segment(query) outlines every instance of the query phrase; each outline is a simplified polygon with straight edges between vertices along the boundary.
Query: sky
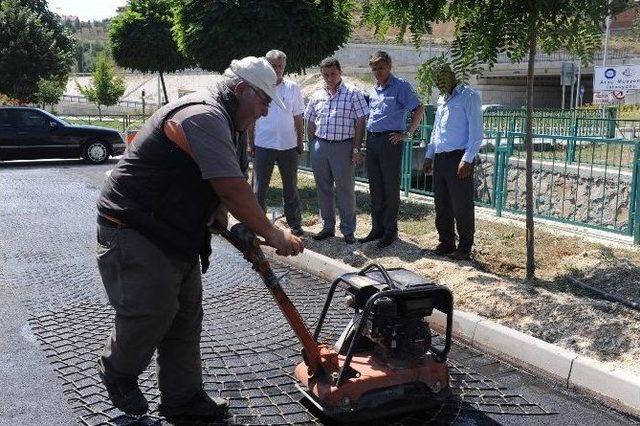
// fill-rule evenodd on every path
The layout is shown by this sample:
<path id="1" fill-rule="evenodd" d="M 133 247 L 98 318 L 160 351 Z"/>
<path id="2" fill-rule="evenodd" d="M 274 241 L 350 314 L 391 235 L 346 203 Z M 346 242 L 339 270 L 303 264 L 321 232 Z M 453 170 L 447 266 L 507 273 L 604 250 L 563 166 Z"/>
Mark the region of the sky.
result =
<path id="1" fill-rule="evenodd" d="M 80 21 L 99 20 L 115 16 L 117 7 L 126 5 L 127 0 L 48 0 L 49 10 L 60 15 L 71 15 L 79 17 Z"/>

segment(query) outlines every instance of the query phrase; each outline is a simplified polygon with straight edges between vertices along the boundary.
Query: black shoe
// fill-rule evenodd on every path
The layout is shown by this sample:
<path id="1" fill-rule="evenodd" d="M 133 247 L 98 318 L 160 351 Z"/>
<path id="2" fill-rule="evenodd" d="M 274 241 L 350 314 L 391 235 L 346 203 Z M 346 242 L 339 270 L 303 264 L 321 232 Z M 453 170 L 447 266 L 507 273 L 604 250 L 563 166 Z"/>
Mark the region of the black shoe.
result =
<path id="1" fill-rule="evenodd" d="M 304 234 L 304 230 L 301 228 L 291 228 L 291 233 L 296 236 L 303 236 Z"/>
<path id="2" fill-rule="evenodd" d="M 221 398 L 212 398 L 203 390 L 201 390 L 185 404 L 177 407 L 168 407 L 161 403 L 159 406 L 159 414 L 171 421 L 179 420 L 204 421 L 214 421 L 226 417 L 228 409 L 228 400 Z"/>
<path id="3" fill-rule="evenodd" d="M 147 413 L 148 409 L 148 402 L 138 386 L 136 378 L 118 379 L 113 379 L 108 377 L 99 370 L 99 376 L 102 382 L 105 386 L 110 399 L 114 406 L 127 414 L 135 416 L 141 416 Z"/>
<path id="4" fill-rule="evenodd" d="M 312 238 L 317 241 L 320 241 L 335 236 L 335 232 L 331 231 L 326 231 L 324 230 L 319 233 L 313 236 Z"/>
<path id="5" fill-rule="evenodd" d="M 383 234 L 371 232 L 368 235 L 357 240 L 361 243 L 365 243 L 373 241 L 380 239 L 383 235 Z"/>
<path id="6" fill-rule="evenodd" d="M 356 241 L 356 239 L 353 234 L 349 234 L 344 236 L 344 240 L 346 244 L 354 244 Z"/>
<path id="7" fill-rule="evenodd" d="M 451 259 L 463 261 L 464 260 L 470 260 L 471 258 L 471 254 L 470 250 L 467 250 L 458 248 L 458 249 L 447 255 Z"/>
<path id="8" fill-rule="evenodd" d="M 376 245 L 377 248 L 380 249 L 390 246 L 397 238 L 397 236 L 393 235 L 385 235 L 380 239 Z"/>
<path id="9" fill-rule="evenodd" d="M 446 256 L 452 253 L 456 250 L 455 246 L 451 246 L 443 243 L 440 243 L 435 249 L 428 251 L 427 252 L 432 255 L 439 256 Z"/>

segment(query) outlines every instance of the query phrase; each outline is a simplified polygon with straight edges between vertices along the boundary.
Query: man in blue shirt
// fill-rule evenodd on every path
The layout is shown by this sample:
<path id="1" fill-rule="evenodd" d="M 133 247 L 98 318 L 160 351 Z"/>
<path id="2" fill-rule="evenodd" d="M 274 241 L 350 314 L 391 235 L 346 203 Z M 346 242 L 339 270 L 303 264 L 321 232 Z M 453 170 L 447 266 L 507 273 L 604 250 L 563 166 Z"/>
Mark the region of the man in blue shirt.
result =
<path id="1" fill-rule="evenodd" d="M 433 172 L 433 189 L 436 215 L 435 222 L 439 237 L 439 244 L 431 253 L 440 256 L 447 256 L 459 260 L 469 260 L 474 238 L 474 199 L 473 168 L 483 137 L 483 127 L 480 94 L 471 88 L 458 82 L 450 66 L 445 64 L 435 71 L 435 83 L 442 95 L 439 99 L 430 142 L 427 148 L 423 168 L 424 173 Z M 457 247 L 454 225 L 457 229 L 459 240 Z"/>
<path id="2" fill-rule="evenodd" d="M 377 247 L 384 248 L 393 243 L 397 237 L 397 220 L 400 198 L 400 173 L 403 148 L 403 141 L 415 132 L 423 116 L 424 107 L 408 82 L 391 74 L 391 59 L 385 51 L 378 51 L 370 57 L 369 64 L 377 84 L 369 90 L 369 117 L 367 122 L 366 163 L 370 191 L 372 216 L 372 229 L 366 237 L 360 239 L 361 243 L 378 240 Z M 406 112 L 411 112 L 411 120 L 407 129 L 405 118 Z"/>

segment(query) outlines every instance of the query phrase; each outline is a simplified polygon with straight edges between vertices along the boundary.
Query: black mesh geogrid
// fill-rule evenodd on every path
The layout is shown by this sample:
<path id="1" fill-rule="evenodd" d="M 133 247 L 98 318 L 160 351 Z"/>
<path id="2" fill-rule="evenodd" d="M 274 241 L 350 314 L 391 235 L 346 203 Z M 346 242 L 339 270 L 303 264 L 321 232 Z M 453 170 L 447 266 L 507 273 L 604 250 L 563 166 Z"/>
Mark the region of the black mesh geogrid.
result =
<path id="1" fill-rule="evenodd" d="M 247 268 L 247 264 L 227 246 L 214 254 L 212 270 L 204 276 L 204 318 L 201 348 L 205 388 L 211 395 L 229 398 L 232 416 L 227 421 L 232 424 L 322 424 L 322 420 L 302 402 L 292 372 L 295 365 L 300 362 L 299 345 L 289 326 L 256 274 Z M 107 304 L 88 301 L 68 304 L 62 309 L 42 311 L 32 318 L 32 326 L 55 370 L 64 383 L 64 391 L 81 422 L 88 425 L 129 424 L 134 421 L 111 406 L 97 376 L 96 361 L 111 327 L 113 312 Z M 395 420 L 394 424 L 450 424 L 463 412 L 470 410 L 486 413 L 529 414 L 549 414 L 545 409 L 521 396 L 506 394 L 499 384 L 456 362 L 455 349 L 450 363 L 452 398 L 437 408 Z M 286 278 L 282 285 L 311 327 L 319 314 L 329 283 L 293 269 Z M 159 400 L 153 363 L 140 378 L 140 386 L 150 402 L 152 412 L 136 424 L 147 424 L 159 421 L 156 411 Z M 324 329 L 323 340 L 334 341 L 351 315 L 336 298 Z M 287 271 L 287 267 L 279 266 L 275 270 L 280 274 Z"/>

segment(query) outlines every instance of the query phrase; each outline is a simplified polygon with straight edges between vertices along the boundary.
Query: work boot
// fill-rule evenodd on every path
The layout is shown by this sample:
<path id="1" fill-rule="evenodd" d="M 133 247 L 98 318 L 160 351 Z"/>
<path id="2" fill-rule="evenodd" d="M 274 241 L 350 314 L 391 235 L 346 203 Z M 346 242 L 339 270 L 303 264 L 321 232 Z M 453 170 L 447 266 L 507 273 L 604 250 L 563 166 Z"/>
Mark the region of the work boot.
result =
<path id="1" fill-rule="evenodd" d="M 346 244 L 352 244 L 356 243 L 356 239 L 353 234 L 346 234 L 348 235 L 344 235 L 344 240 Z"/>
<path id="2" fill-rule="evenodd" d="M 177 407 L 167 406 L 161 403 L 159 406 L 159 413 L 168 420 L 173 421 L 179 420 L 184 421 L 215 421 L 226 417 L 228 409 L 228 400 L 221 398 L 212 398 L 203 390 L 201 390 L 185 404 Z"/>
<path id="3" fill-rule="evenodd" d="M 377 248 L 380 249 L 390 246 L 397 238 L 397 236 L 395 235 L 384 235 L 378 242 L 376 245 Z"/>
<path id="4" fill-rule="evenodd" d="M 447 255 L 449 258 L 462 261 L 463 260 L 470 260 L 471 256 L 470 250 L 467 250 L 458 248 L 458 249 Z"/>
<path id="5" fill-rule="evenodd" d="M 108 377 L 99 370 L 99 375 L 106 388 L 110 399 L 114 406 L 127 414 L 135 416 L 141 416 L 147 413 L 148 409 L 148 403 L 137 384 L 137 378 L 115 379 Z"/>
<path id="6" fill-rule="evenodd" d="M 372 231 L 366 236 L 362 238 L 357 239 L 361 243 L 366 243 L 380 239 L 384 235 L 381 233 L 377 233 Z"/>
<path id="7" fill-rule="evenodd" d="M 335 232 L 334 231 L 322 230 L 322 231 L 312 237 L 314 240 L 319 241 L 335 236 Z"/>
<path id="8" fill-rule="evenodd" d="M 434 250 L 426 250 L 427 253 L 432 255 L 439 256 L 446 256 L 452 253 L 456 250 L 455 246 L 450 245 L 442 243 L 439 243 Z"/>

